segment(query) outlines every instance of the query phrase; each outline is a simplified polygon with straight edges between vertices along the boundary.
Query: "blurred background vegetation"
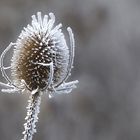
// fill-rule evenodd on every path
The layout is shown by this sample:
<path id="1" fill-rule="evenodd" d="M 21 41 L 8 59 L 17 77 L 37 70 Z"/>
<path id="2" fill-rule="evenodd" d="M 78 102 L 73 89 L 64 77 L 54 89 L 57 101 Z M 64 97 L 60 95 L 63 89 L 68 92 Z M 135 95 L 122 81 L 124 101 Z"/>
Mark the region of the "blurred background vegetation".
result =
<path id="1" fill-rule="evenodd" d="M 38 133 L 35 135 L 34 140 L 140 140 L 140 57 L 140 0 L 25 0 L 0 0 L 0 51 L 2 52 L 7 45 L 11 42 L 15 42 L 23 27 L 31 22 L 31 15 L 37 13 L 35 12 L 40 11 L 44 14 L 51 12 L 55 13 L 57 23 L 62 22 L 64 31 L 68 25 L 72 28 L 75 34 L 76 46 L 76 53 L 74 66 L 71 79 L 76 80 L 77 78 L 80 82 L 77 89 L 70 94 L 66 95 L 56 96 L 49 100 L 45 94 L 43 97 L 41 107 L 41 111 L 39 115 L 39 122 L 37 125 L 37 129 Z M 26 114 L 26 110 L 28 95 L 13 95 L 0 93 L 0 140 L 18 140 L 22 138 L 23 125 Z M 11 59 L 12 51 L 11 51 L 7 58 Z M 6 59 L 5 64 L 9 64 L 10 60 Z M 1 81 L 4 81 L 1 75 Z"/>

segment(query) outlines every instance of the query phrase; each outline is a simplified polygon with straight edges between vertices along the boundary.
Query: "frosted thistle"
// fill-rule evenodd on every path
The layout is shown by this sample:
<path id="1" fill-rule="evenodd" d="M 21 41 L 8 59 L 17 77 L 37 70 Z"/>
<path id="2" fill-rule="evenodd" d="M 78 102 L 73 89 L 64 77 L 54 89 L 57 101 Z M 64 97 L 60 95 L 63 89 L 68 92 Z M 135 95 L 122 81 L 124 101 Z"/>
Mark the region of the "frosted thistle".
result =
<path id="1" fill-rule="evenodd" d="M 26 122 L 24 126 L 25 131 L 23 132 L 24 136 L 23 140 L 32 140 L 32 135 L 36 132 L 35 128 L 35 124 L 38 119 L 39 107 L 41 99 L 41 93 L 47 93 L 48 97 L 52 97 L 56 94 L 71 93 L 72 89 L 76 88 L 77 80 L 65 83 L 71 73 L 71 70 L 73 66 L 74 52 L 75 47 L 74 36 L 71 28 L 69 26 L 67 29 L 70 39 L 70 43 L 69 48 L 66 42 L 65 37 L 61 29 L 62 25 L 61 23 L 55 26 L 54 25 L 55 21 L 55 17 L 53 13 L 49 13 L 49 17 L 48 15 L 41 16 L 41 12 L 38 12 L 37 15 L 33 15 L 31 25 L 28 25 L 23 29 L 15 43 L 11 43 L 2 53 L 0 57 L 0 66 L 2 74 L 5 79 L 7 83 L 0 82 L 0 85 L 5 87 L 1 92 L 8 93 L 21 93 L 25 92 L 31 94 L 28 102 Z M 9 67 L 5 67 L 3 63 L 5 56 L 8 52 L 8 51 L 13 48 L 13 55 L 11 60 L 11 64 Z M 11 69 L 11 79 L 7 74 L 7 69 Z"/>

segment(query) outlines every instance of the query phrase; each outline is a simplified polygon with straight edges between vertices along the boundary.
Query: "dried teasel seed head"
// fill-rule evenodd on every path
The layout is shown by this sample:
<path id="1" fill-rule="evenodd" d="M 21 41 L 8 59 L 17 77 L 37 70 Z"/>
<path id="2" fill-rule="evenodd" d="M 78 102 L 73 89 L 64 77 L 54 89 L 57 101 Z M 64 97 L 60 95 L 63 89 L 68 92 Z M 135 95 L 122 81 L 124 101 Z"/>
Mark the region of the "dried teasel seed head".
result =
<path id="1" fill-rule="evenodd" d="M 36 17 L 34 14 L 32 17 L 32 23 L 25 28 L 24 29 L 19 36 L 16 42 L 16 44 L 14 48 L 14 51 L 11 64 L 11 73 L 14 83 L 17 87 L 19 87 L 23 84 L 23 80 L 30 91 L 34 90 L 38 88 L 38 89 L 42 90 L 47 87 L 49 86 L 49 81 L 51 70 L 50 65 L 52 65 L 53 73 L 52 81 L 54 87 L 58 85 L 62 82 L 66 75 L 68 70 L 69 60 L 70 58 L 69 49 L 66 43 L 64 35 L 61 30 L 62 24 L 58 24 L 57 26 L 53 27 L 55 22 L 55 17 L 53 13 L 50 13 L 49 16 L 45 15 L 42 19 L 41 14 L 41 12 L 38 12 Z"/>

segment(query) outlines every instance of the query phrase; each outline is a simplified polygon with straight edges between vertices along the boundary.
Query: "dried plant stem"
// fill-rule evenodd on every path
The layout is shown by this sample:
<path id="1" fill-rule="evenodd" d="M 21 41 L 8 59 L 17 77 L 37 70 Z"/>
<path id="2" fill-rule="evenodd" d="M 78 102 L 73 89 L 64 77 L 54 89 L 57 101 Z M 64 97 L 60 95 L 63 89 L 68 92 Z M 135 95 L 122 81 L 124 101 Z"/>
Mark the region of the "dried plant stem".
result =
<path id="1" fill-rule="evenodd" d="M 38 116 L 40 108 L 41 98 L 41 93 L 38 93 L 38 92 L 32 95 L 33 94 L 31 94 L 28 101 L 27 111 L 27 115 L 25 119 L 26 121 L 26 123 L 24 125 L 25 131 L 23 132 L 24 136 L 22 140 L 32 140 L 33 134 L 36 133 L 36 129 L 35 126 L 36 128 L 36 123 L 38 120 Z"/>

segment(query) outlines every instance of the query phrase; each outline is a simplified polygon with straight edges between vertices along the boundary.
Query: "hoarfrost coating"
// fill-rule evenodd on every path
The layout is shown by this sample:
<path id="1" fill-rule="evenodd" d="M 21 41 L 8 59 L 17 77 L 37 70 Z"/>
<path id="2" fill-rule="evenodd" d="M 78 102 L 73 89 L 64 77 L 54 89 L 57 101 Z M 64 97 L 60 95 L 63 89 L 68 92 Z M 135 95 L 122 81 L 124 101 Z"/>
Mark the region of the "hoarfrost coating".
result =
<path id="1" fill-rule="evenodd" d="M 4 77 L 8 83 L 0 83 L 8 88 L 1 90 L 4 92 L 10 92 L 8 93 L 17 92 L 21 92 L 24 90 L 33 91 L 30 93 L 34 94 L 39 91 L 48 91 L 51 96 L 55 93 L 61 94 L 62 93 L 69 93 L 72 89 L 76 87 L 77 80 L 72 82 L 64 83 L 70 75 L 72 67 L 73 67 L 74 51 L 75 46 L 74 37 L 73 33 L 70 27 L 67 28 L 70 38 L 70 46 L 69 48 L 66 42 L 65 37 L 61 29 L 62 25 L 61 23 L 54 27 L 55 17 L 53 13 L 49 13 L 49 16 L 45 15 L 42 19 L 41 12 L 37 12 L 37 16 L 33 15 L 31 25 L 27 25 L 27 27 L 23 29 L 16 42 L 17 43 L 11 43 L 3 52 L 0 60 L 1 70 Z M 14 47 L 14 51 L 10 67 L 6 68 L 3 66 L 3 62 L 5 55 L 12 47 Z M 12 81 L 7 75 L 5 70 L 9 68 L 11 68 L 11 73 Z"/>
<path id="2" fill-rule="evenodd" d="M 48 97 L 52 97 L 56 94 L 69 93 L 71 92 L 73 88 L 76 88 L 77 80 L 66 83 L 65 82 L 70 75 L 71 74 L 71 70 L 73 66 L 74 52 L 75 45 L 73 32 L 70 27 L 67 28 L 70 38 L 70 47 L 67 46 L 66 41 L 64 35 L 61 30 L 62 24 L 59 24 L 53 28 L 55 21 L 55 17 L 53 13 L 50 13 L 49 16 L 45 15 L 42 20 L 41 12 L 38 12 L 36 17 L 34 14 L 32 17 L 32 21 L 31 25 L 27 25 L 27 27 L 22 31 L 17 40 L 16 43 L 11 43 L 2 53 L 0 57 L 0 66 L 2 74 L 5 79 L 8 83 L 4 83 L 0 82 L 0 84 L 6 88 L 1 91 L 11 93 L 19 92 L 25 92 L 30 93 L 30 97 L 28 101 L 26 121 L 24 125 L 23 140 L 32 140 L 34 133 L 36 133 L 36 122 L 38 121 L 38 117 L 40 106 L 41 100 L 41 96 L 43 92 L 48 94 Z M 14 48 L 13 56 L 12 58 L 10 67 L 5 67 L 3 62 L 6 54 L 13 46 Z M 11 69 L 11 75 L 12 79 L 10 79 L 6 72 L 7 69 Z"/>

